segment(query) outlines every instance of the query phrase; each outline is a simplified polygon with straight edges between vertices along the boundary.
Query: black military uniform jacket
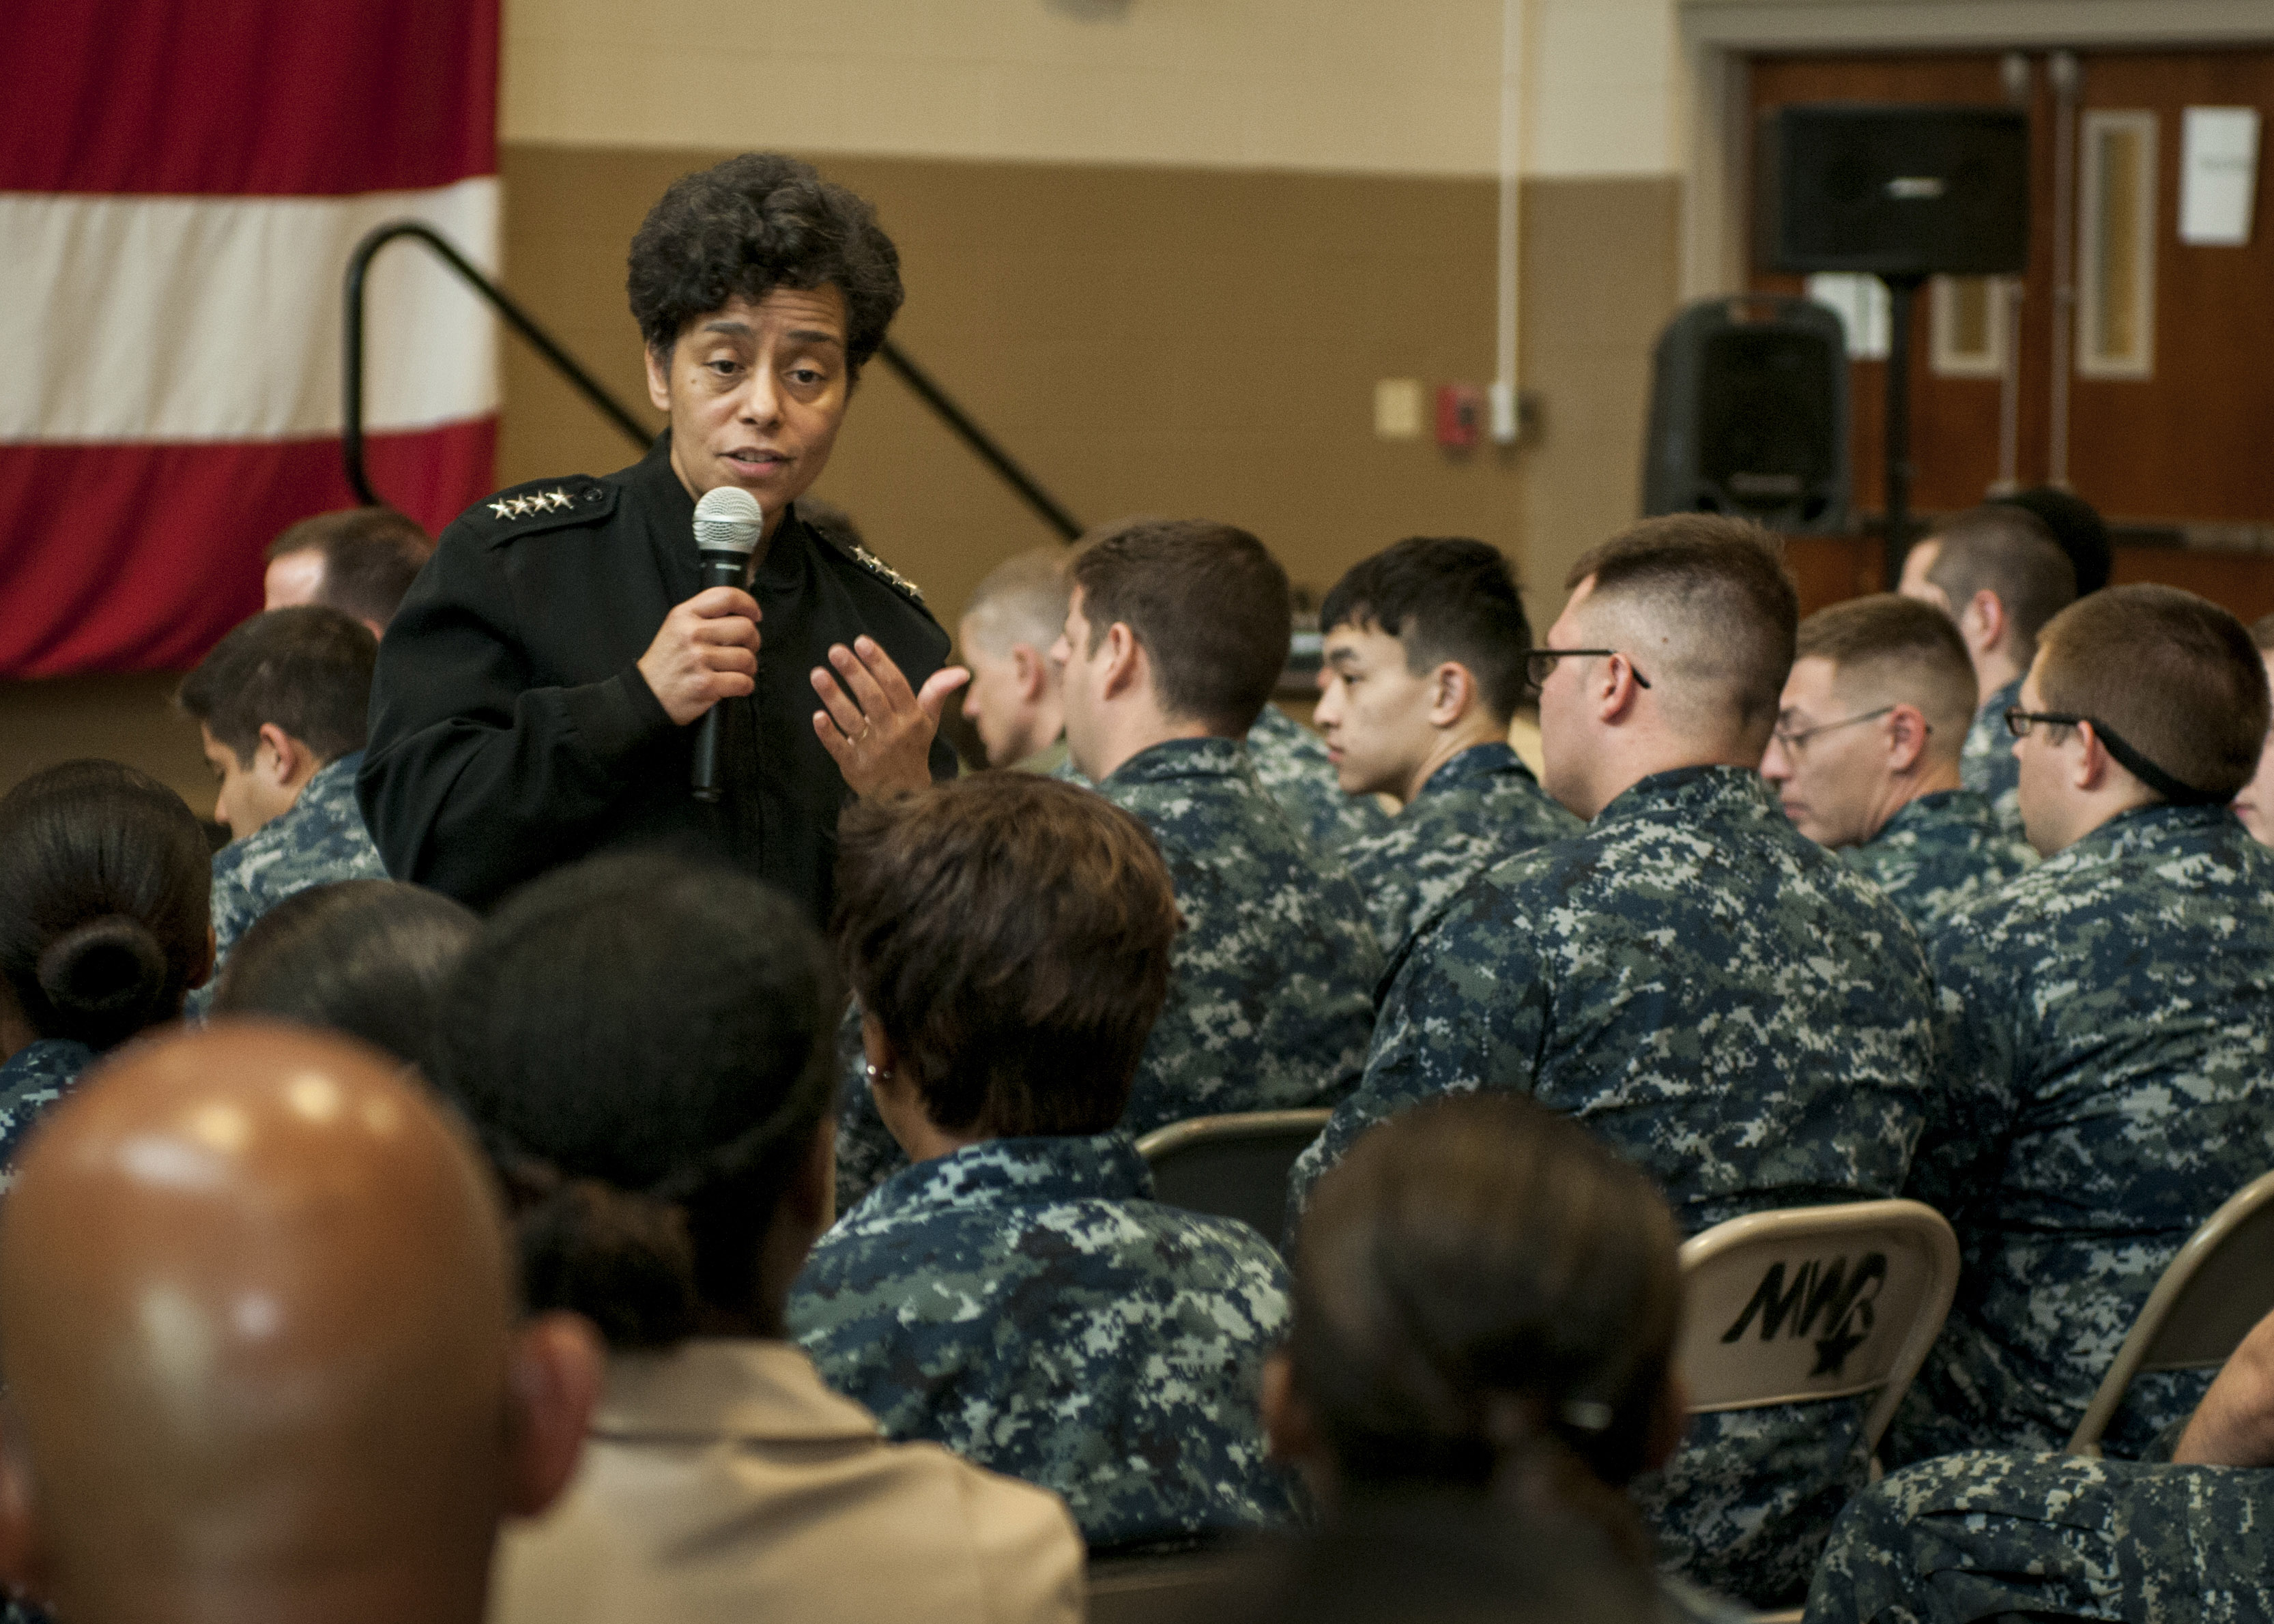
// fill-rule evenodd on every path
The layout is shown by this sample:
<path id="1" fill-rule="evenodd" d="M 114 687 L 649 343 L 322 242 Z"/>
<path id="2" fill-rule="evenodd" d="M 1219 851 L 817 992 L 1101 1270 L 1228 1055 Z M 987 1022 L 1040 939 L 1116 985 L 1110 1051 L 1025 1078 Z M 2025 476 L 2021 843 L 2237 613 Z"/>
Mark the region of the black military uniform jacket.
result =
<path id="1" fill-rule="evenodd" d="M 863 550 L 840 548 L 787 513 L 758 562 L 749 589 L 763 611 L 757 692 L 720 706 L 724 797 L 715 805 L 695 801 L 689 788 L 695 728 L 675 726 L 636 667 L 669 610 L 701 590 L 690 498 L 670 465 L 667 432 L 639 463 L 604 478 L 576 477 L 517 486 L 470 509 L 448 528 L 381 641 L 358 800 L 389 872 L 486 908 L 523 881 L 593 852 L 662 846 L 733 863 L 796 897 L 820 924 L 832 902 L 837 816 L 851 794 L 811 724 L 819 703 L 809 677 L 830 645 L 867 632 L 917 688 L 944 664 L 949 642 L 913 586 Z M 935 778 L 955 771 L 952 748 L 936 740 L 930 763 Z"/>

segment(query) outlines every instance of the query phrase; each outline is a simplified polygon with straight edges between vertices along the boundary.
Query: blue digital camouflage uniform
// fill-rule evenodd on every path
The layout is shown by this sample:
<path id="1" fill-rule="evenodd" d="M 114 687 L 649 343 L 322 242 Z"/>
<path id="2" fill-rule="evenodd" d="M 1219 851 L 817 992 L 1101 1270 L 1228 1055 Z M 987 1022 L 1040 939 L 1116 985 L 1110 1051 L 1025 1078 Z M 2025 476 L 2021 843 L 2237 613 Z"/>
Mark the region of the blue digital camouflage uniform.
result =
<path id="1" fill-rule="evenodd" d="M 2019 763 L 2012 752 L 2013 739 L 2003 720 L 2004 710 L 2020 703 L 2021 678 L 2017 678 L 1994 692 L 1978 709 L 1962 748 L 1961 771 L 1962 786 L 1983 796 L 2008 830 L 2017 834 L 2022 831 L 2018 791 Z"/>
<path id="2" fill-rule="evenodd" d="M 2157 1278 L 2192 1230 L 2274 1160 L 2274 853 L 2257 845 L 2227 808 L 2157 805 L 2121 815 L 1947 921 L 1928 943 L 1950 1030 L 1949 1093 L 1924 1132 L 1908 1192 L 1951 1217 L 1964 1251 L 1962 1278 L 1947 1326 L 1900 1413 L 1889 1440 L 1890 1463 L 1984 1447 L 2037 1450 L 2062 1447 Z M 2108 1453 L 2134 1456 L 2155 1432 L 2193 1410 L 2208 1372 L 2142 1376 L 2110 1430 Z"/>
<path id="3" fill-rule="evenodd" d="M 2036 853 L 1996 816 L 1984 798 L 1975 791 L 1961 788 L 1923 795 L 1901 806 L 1871 840 L 1840 853 L 1849 866 L 1874 883 L 1910 920 L 1923 936 L 1954 910 L 1987 895 L 2036 864 Z"/>
<path id="4" fill-rule="evenodd" d="M 789 1327 L 831 1386 L 870 1410 L 891 1438 L 934 1440 L 981 1464 L 1059 1492 L 1092 1546 L 1122 1545 L 1201 1530 L 1269 1526 L 1291 1513 L 1287 1481 L 1266 1459 L 1259 1411 L 1261 1361 L 1289 1328 L 1288 1277 L 1274 1249 L 1247 1225 L 1156 1204 L 1151 1175 L 1125 1134 L 990 1140 L 900 1171 L 819 1240 L 789 1297 Z"/>
<path id="5" fill-rule="evenodd" d="M 1380 833 L 1391 820 L 1371 795 L 1351 796 L 1343 792 L 1322 738 L 1274 704 L 1267 702 L 1245 740 L 1257 780 L 1286 813 L 1304 836 L 1320 853 L 1337 852 L 1355 839 Z"/>
<path id="6" fill-rule="evenodd" d="M 1365 899 L 1385 954 L 1393 953 L 1405 937 L 1446 905 L 1480 872 L 1539 845 L 1579 833 L 1584 825 L 1544 793 L 1533 775 L 1505 742 L 1474 746 L 1443 763 L 1383 831 L 1347 843 L 1340 853 Z"/>
<path id="7" fill-rule="evenodd" d="M 0 1065 L 0 1194 L 13 1184 L 13 1168 L 17 1154 L 40 1116 L 74 1088 L 81 1075 L 95 1058 L 94 1051 L 84 1043 L 64 1039 L 39 1039 L 23 1047 Z"/>
<path id="8" fill-rule="evenodd" d="M 1365 1060 L 1382 959 L 1358 893 L 1338 861 L 1317 854 L 1256 781 L 1239 742 L 1218 738 L 1171 740 L 1138 754 L 1095 789 L 1147 823 L 1163 851 L 1186 927 L 1173 945 L 1170 991 L 1141 1058 L 1123 1126 L 1134 1136 L 1178 1120 L 1216 1113 L 1331 1105 L 1354 1086 Z M 878 1118 L 859 1064 L 856 1019 L 849 1019 L 839 1040 L 841 1075 L 838 1176 L 841 1200 L 855 1201 L 906 1161 Z"/>
<path id="9" fill-rule="evenodd" d="M 1810 1593 L 1806 1624 L 1954 1624 L 2013 1613 L 2164 1624 L 2265 1624 L 2274 1618 L 2274 1470 L 2098 1461 L 2072 1456 L 1979 1452 L 1945 1457 L 1894 1473 L 1853 1500 L 1839 1522 Z"/>
<path id="10" fill-rule="evenodd" d="M 355 794 L 355 779 L 363 755 L 359 750 L 334 760 L 311 777 L 289 810 L 214 854 L 212 868 L 212 922 L 217 944 L 216 971 L 246 929 L 273 906 L 304 890 L 340 881 L 388 877 L 382 860 L 365 827 Z M 201 1014 L 209 1004 L 214 983 L 210 981 L 187 1000 L 191 1011 Z"/>
<path id="11" fill-rule="evenodd" d="M 1297 1167 L 1298 1199 L 1370 1124 L 1438 1094 L 1491 1087 L 1526 1093 L 1587 1123 L 1657 1178 L 1685 1232 L 1766 1208 L 1891 1196 L 1900 1192 L 1932 1083 L 1932 993 L 1916 936 L 1892 904 L 1792 825 L 1756 772 L 1709 766 L 1651 775 L 1611 801 L 1585 834 L 1506 861 L 1472 884 L 1392 966 L 1364 1080 Z M 1857 1404 L 1844 1401 L 1697 1417 L 1682 1452 L 1637 1493 L 1678 1568 L 1693 1581 L 1765 1606 L 1797 1597 L 1840 1503 L 1866 1479 Z"/>

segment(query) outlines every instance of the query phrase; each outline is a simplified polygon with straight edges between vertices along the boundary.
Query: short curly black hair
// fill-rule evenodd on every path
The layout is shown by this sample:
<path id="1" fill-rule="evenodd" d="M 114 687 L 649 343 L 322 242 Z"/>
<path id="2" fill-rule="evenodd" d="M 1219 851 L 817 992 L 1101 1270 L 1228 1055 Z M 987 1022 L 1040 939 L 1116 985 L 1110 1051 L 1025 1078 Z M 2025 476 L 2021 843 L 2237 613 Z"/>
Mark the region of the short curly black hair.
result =
<path id="1" fill-rule="evenodd" d="M 840 289 L 847 305 L 848 366 L 854 373 L 878 348 L 904 297 L 896 247 L 877 224 L 873 207 L 849 191 L 823 179 L 810 165 L 779 154 L 746 154 L 676 180 L 647 215 L 630 245 L 627 286 L 630 307 L 650 351 L 666 357 L 688 321 L 721 308 L 736 295 L 757 302 L 779 287 L 811 290 L 829 284 Z"/>

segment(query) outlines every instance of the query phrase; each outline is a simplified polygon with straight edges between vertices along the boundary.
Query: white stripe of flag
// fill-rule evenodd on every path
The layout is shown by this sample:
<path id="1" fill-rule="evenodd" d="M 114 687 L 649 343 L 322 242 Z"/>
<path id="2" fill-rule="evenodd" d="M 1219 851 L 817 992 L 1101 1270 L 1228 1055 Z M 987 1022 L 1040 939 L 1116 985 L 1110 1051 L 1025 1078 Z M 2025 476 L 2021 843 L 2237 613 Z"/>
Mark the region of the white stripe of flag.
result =
<path id="1" fill-rule="evenodd" d="M 351 247 L 373 225 L 407 216 L 426 221 L 483 270 L 496 274 L 501 197 L 496 177 L 477 177 L 441 188 L 322 198 L 165 197 L 0 192 L 0 442 L 189 442 L 336 435 L 342 431 L 342 282 Z M 375 260 L 366 287 L 365 425 L 373 432 L 429 427 L 494 413 L 499 399 L 495 322 L 476 296 L 417 244 L 394 243 Z"/>

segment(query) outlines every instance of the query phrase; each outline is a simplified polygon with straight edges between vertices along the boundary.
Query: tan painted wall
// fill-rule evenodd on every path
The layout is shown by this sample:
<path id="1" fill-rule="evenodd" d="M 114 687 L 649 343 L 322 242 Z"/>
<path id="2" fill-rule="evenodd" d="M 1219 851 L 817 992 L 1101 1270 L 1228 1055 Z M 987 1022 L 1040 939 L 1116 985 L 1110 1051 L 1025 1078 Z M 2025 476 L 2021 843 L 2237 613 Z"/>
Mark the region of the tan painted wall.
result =
<path id="1" fill-rule="evenodd" d="M 1465 175 L 1497 173 L 1503 0 L 847 0 L 817 5 L 772 0 L 507 0 L 501 134 L 508 141 L 609 147 L 777 147 L 802 152 L 985 160 Z M 1524 97 L 1528 171 L 1557 176 L 1660 173 L 1680 167 L 1674 144 L 1675 28 L 1672 0 L 1525 0 Z"/>
<path id="2" fill-rule="evenodd" d="M 1317 592 L 1359 559 L 1407 533 L 1472 533 L 1508 548 L 1538 584 L 1552 590 L 1569 558 L 1633 514 L 1648 347 L 1673 298 L 1677 193 L 1670 180 L 1532 181 L 1525 190 L 1525 285 L 1536 317 L 1525 380 L 1544 402 L 1539 439 L 1513 450 L 1378 440 L 1371 419 L 1376 379 L 1483 380 L 1488 370 L 1492 286 L 1474 268 L 1492 254 L 1495 188 L 1475 180 L 838 158 L 825 171 L 873 199 L 900 247 L 910 297 L 894 335 L 1086 523 L 1145 511 L 1218 517 L 1252 528 Z M 871 365 L 818 493 L 852 511 L 878 552 L 923 584 L 950 627 L 968 588 L 994 563 L 1050 533 L 879 365 Z M 642 399 L 637 339 L 621 296 L 622 244 L 667 180 L 715 154 L 515 147 L 507 152 L 507 254 L 514 286 L 623 393 Z M 620 466 L 631 449 L 525 354 L 508 359 L 500 482 Z"/>

